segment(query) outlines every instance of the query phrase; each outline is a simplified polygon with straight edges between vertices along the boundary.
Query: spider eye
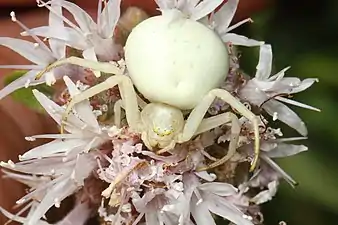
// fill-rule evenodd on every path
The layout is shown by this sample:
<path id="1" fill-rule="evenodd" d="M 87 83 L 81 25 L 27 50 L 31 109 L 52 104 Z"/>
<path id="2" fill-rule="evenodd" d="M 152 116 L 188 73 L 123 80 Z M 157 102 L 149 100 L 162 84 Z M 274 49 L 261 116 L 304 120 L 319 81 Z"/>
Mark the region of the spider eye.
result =
<path id="1" fill-rule="evenodd" d="M 164 137 L 170 135 L 174 132 L 173 128 L 168 129 L 164 128 L 166 129 L 162 129 L 159 127 L 154 127 L 153 130 L 153 132 L 159 136 Z"/>

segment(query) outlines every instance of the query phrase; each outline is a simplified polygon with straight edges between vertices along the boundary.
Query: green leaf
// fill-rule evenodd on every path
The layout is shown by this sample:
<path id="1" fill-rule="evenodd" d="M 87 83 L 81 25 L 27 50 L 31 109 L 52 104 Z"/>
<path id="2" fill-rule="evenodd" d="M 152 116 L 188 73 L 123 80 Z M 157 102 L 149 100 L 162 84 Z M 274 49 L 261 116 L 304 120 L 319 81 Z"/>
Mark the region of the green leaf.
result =
<path id="1" fill-rule="evenodd" d="M 41 84 L 33 87 L 23 88 L 22 88 L 15 91 L 11 94 L 10 95 L 14 100 L 18 102 L 23 104 L 29 108 L 39 112 L 44 112 L 44 110 L 39 103 L 35 98 L 32 92 L 33 89 L 36 89 L 48 96 L 51 97 L 53 94 L 54 90 L 50 87 L 45 84 Z M 27 71 L 16 71 L 11 74 L 6 76 L 4 82 L 6 86 L 15 80 L 23 76 L 26 72 Z"/>

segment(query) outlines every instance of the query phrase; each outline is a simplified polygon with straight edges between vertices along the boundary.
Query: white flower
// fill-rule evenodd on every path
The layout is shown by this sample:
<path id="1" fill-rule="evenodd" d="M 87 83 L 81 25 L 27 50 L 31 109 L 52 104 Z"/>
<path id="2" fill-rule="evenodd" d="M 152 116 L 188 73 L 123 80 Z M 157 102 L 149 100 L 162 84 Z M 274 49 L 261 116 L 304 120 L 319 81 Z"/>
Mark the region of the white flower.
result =
<path id="1" fill-rule="evenodd" d="M 56 225 L 70 225 L 68 224 L 75 225 L 83 225 L 88 220 L 91 215 L 91 209 L 90 209 L 88 204 L 86 203 L 77 203 L 75 207 L 60 221 L 55 224 Z M 22 217 L 18 215 L 14 215 L 12 214 L 0 207 L 0 212 L 2 213 L 8 218 L 13 221 L 15 221 L 24 224 L 28 224 L 29 220 L 28 222 L 29 215 L 36 207 L 39 203 L 38 202 L 34 202 L 31 207 L 31 210 L 27 217 Z M 35 223 L 35 225 L 50 225 L 46 221 L 40 220 Z"/>
<path id="2" fill-rule="evenodd" d="M 109 135 L 100 127 L 88 101 L 88 100 L 80 103 L 75 106 L 74 110 L 76 113 L 71 113 L 68 118 L 64 129 L 70 133 L 68 134 L 50 134 L 36 135 L 28 138 L 28 139 L 43 138 L 50 138 L 55 140 L 43 145 L 37 147 L 27 152 L 20 157 L 21 160 L 27 160 L 55 156 L 66 157 L 64 158 L 75 156 L 81 153 L 85 153 L 109 140 Z M 61 125 L 61 119 L 64 113 L 65 109 L 52 101 L 42 93 L 36 90 L 33 90 L 33 94 L 51 117 L 56 121 L 58 125 Z M 76 86 L 68 77 L 63 77 L 68 88 L 70 95 L 73 96 L 80 93 Z"/>
<path id="3" fill-rule="evenodd" d="M 178 10 L 186 16 L 193 20 L 199 21 L 203 23 L 216 31 L 223 41 L 223 42 L 233 44 L 231 45 L 254 46 L 259 46 L 265 43 L 264 42 L 258 41 L 239 35 L 229 32 L 241 25 L 252 20 L 247 19 L 236 24 L 232 26 L 229 26 L 236 12 L 239 0 L 228 0 L 217 12 L 213 12 L 225 1 L 223 0 L 206 0 L 202 1 L 190 0 L 155 0 L 163 14 L 167 14 L 171 11 Z M 207 17 L 211 12 L 212 14 L 210 19 Z M 175 17 L 175 13 L 173 13 L 173 20 Z"/>
<path id="4" fill-rule="evenodd" d="M 40 5 L 48 8 L 51 14 L 57 17 L 60 21 L 64 21 L 69 27 L 58 28 L 53 25 L 38 27 L 28 31 L 36 35 L 62 41 L 67 45 L 73 48 L 84 51 L 83 54 L 84 58 L 94 60 L 98 57 L 101 60 L 107 61 L 118 60 L 119 58 L 119 53 L 122 47 L 114 42 L 113 37 L 116 25 L 120 16 L 120 4 L 121 0 L 110 0 L 106 3 L 104 8 L 102 9 L 103 0 L 98 0 L 98 14 L 96 24 L 88 13 L 75 4 L 68 1 L 60 0 L 52 0 L 46 3 L 39 1 Z M 76 25 L 63 16 L 62 13 L 53 9 L 50 5 L 54 4 L 62 7 L 71 13 L 78 25 Z"/>
<path id="5" fill-rule="evenodd" d="M 92 172 L 96 168 L 95 154 L 83 154 L 71 158 L 65 161 L 63 157 L 52 157 L 41 159 L 26 160 L 18 163 L 9 162 L 7 163 L 1 162 L 0 166 L 19 173 L 30 174 L 31 180 L 36 179 L 36 176 L 54 177 L 49 181 L 43 180 L 35 186 L 34 185 L 31 192 L 16 202 L 20 205 L 32 201 L 37 200 L 40 202 L 27 218 L 26 225 L 35 225 L 54 204 L 58 208 L 60 203 L 67 197 L 73 194 L 83 186 L 85 180 Z M 21 181 L 22 177 L 17 180 Z M 17 178 L 13 174 L 12 177 Z M 29 180 L 28 176 L 25 180 Z"/>
<path id="6" fill-rule="evenodd" d="M 36 75 L 49 65 L 64 57 L 65 55 L 65 45 L 57 40 L 49 40 L 49 47 L 35 35 L 33 33 L 29 32 L 27 27 L 17 19 L 13 11 L 11 15 L 13 23 L 14 21 L 26 31 L 27 35 L 31 36 L 37 43 L 34 43 L 24 40 L 6 37 L 0 37 L 0 45 L 7 47 L 21 55 L 33 63 L 33 65 L 1 65 L 0 68 L 7 68 L 23 70 L 29 70 L 28 72 L 8 85 L 0 91 L 0 99 L 15 91 L 16 90 L 24 87 L 37 85 L 45 82 L 50 85 L 54 83 L 56 79 L 60 78 L 66 73 L 70 75 L 74 74 L 74 66 L 64 66 L 56 69 L 45 74 L 38 80 L 35 79 Z M 56 27 L 63 27 L 62 21 L 61 21 L 51 16 L 49 18 L 49 25 Z M 51 7 L 56 11 L 61 10 L 61 7 L 53 5 Z"/>
<path id="7" fill-rule="evenodd" d="M 271 159 L 278 158 L 289 157 L 308 150 L 307 146 L 301 145 L 290 144 L 287 142 L 302 140 L 307 139 L 303 137 L 294 137 L 292 138 L 279 138 L 281 139 L 263 141 L 261 147 L 262 151 L 260 155 L 261 160 L 269 166 L 263 165 L 262 170 L 258 173 L 261 173 L 254 183 L 252 180 L 252 184 L 257 183 L 253 186 L 259 187 L 257 186 L 267 186 L 271 182 L 281 177 L 287 181 L 293 187 L 297 185 L 297 182 L 291 177 Z"/>
<path id="8" fill-rule="evenodd" d="M 251 79 L 240 89 L 239 94 L 240 98 L 253 104 L 262 107 L 267 113 L 283 122 L 294 129 L 298 131 L 301 135 L 306 136 L 307 134 L 307 130 L 304 122 L 299 117 L 297 114 L 284 104 L 282 102 L 313 110 L 319 111 L 321 110 L 315 108 L 281 96 L 284 95 L 294 94 L 305 90 L 310 87 L 313 83 L 318 81 L 317 79 L 309 78 L 302 81 L 298 78 L 294 77 L 284 77 L 284 73 L 290 68 L 288 67 L 271 77 L 272 59 L 272 50 L 270 45 L 262 45 L 260 51 L 260 56 L 255 77 Z"/>
<path id="9" fill-rule="evenodd" d="M 233 45 L 248 46 L 261 46 L 265 42 L 253 40 L 241 35 L 234 34 L 229 32 L 243 24 L 252 20 L 249 18 L 239 22 L 231 26 L 230 25 L 231 21 L 232 21 L 234 16 L 237 9 L 239 0 L 228 0 L 218 11 L 211 15 L 211 20 L 210 18 L 209 25 L 215 30 L 225 43 L 229 43 Z"/>
<path id="10" fill-rule="evenodd" d="M 75 108 L 75 112 L 70 115 L 65 128 L 70 134 L 51 134 L 37 135 L 27 138 L 30 140 L 37 138 L 52 138 L 56 140 L 32 149 L 19 157 L 21 162 L 16 163 L 10 162 L 6 163 L 2 162 L 1 166 L 15 172 L 27 174 L 27 176 L 21 176 L 17 174 L 9 173 L 9 176 L 14 178 L 32 187 L 32 191 L 17 202 L 19 205 L 37 198 L 40 202 L 24 224 L 35 225 L 46 212 L 54 205 L 58 206 L 63 199 L 73 194 L 84 185 L 84 180 L 90 176 L 93 171 L 97 166 L 96 159 L 97 153 L 88 151 L 99 146 L 109 140 L 108 134 L 101 130 L 93 113 L 88 100 L 78 104 Z M 61 118 L 65 110 L 49 99 L 45 95 L 35 89 L 33 92 L 36 98 L 54 120 L 61 126 Z M 68 77 L 64 77 L 65 81 L 71 97 L 80 92 L 72 81 Z"/>
<path id="11" fill-rule="evenodd" d="M 216 224 L 211 212 L 238 225 L 252 225 L 253 223 L 247 219 L 248 217 L 235 206 L 229 198 L 238 194 L 238 190 L 230 184 L 217 182 L 211 182 L 201 183 L 198 178 L 198 177 L 191 173 L 185 173 L 183 177 L 184 189 L 184 196 L 182 199 L 181 204 L 176 207 L 174 212 L 180 216 L 180 224 L 189 224 L 190 219 L 190 215 L 193 217 L 196 225 Z"/>

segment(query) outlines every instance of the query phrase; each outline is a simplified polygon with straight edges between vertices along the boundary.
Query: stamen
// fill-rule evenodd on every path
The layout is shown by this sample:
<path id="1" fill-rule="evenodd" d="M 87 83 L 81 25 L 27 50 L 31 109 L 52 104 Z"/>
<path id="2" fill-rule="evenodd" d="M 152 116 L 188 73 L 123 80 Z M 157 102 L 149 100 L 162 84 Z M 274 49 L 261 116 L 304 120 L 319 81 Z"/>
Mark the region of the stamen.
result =
<path id="1" fill-rule="evenodd" d="M 37 0 L 38 4 L 39 2 L 44 3 L 37 6 L 41 7 L 45 7 L 52 13 L 57 16 L 61 19 L 68 25 L 75 30 L 80 34 L 83 36 L 85 36 L 80 28 L 73 23 L 65 17 L 62 15 L 61 15 L 57 12 L 56 12 L 49 6 L 50 2 L 49 0 L 47 3 L 45 3 L 41 0 Z"/>
<path id="2" fill-rule="evenodd" d="M 47 51 L 52 53 L 51 51 L 46 44 L 43 43 L 40 38 L 39 38 L 35 35 L 30 32 L 28 27 L 24 25 L 21 21 L 17 20 L 16 16 L 14 11 L 13 10 L 10 14 L 11 18 L 11 20 L 19 25 L 25 32 L 26 33 L 32 37 L 38 44 L 37 48 L 38 47 L 40 46 L 42 47 Z"/>
<path id="3" fill-rule="evenodd" d="M 248 22 L 253 23 L 253 20 L 251 18 L 247 18 L 247 19 L 241 21 L 237 23 L 232 26 L 228 27 L 225 31 L 225 33 L 226 33 L 244 24 Z"/>

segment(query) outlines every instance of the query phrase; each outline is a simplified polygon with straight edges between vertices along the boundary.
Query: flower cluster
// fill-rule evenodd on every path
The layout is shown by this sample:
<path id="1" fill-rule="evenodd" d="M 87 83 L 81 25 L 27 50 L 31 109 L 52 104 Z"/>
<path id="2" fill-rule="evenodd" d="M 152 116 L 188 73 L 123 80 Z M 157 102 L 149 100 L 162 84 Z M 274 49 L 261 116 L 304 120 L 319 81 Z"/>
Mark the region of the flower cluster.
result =
<path id="1" fill-rule="evenodd" d="M 230 32 L 251 19 L 245 20 L 230 26 L 239 0 L 203 0 L 155 0 L 162 14 L 179 13 L 208 27 L 222 40 L 228 49 L 230 65 L 229 72 L 221 86 L 260 117 L 260 148 L 259 161 L 253 174 L 249 176 L 248 169 L 254 156 L 253 145 L 254 131 L 249 120 L 239 115 L 239 135 L 235 137 L 236 152 L 224 163 L 208 170 L 201 170 L 225 155 L 230 147 L 233 137 L 229 123 L 204 132 L 162 154 L 149 150 L 143 142 L 141 133 L 136 132 L 127 125 L 123 111 L 116 115 L 116 107 L 124 107 L 120 100 L 122 93 L 114 87 L 75 105 L 65 122 L 64 118 L 68 102 L 85 90 L 105 80 L 109 76 L 99 71 L 89 70 L 79 65 L 66 64 L 49 70 L 40 77 L 35 77 L 50 65 L 66 57 L 75 55 L 87 60 L 109 63 L 125 71 L 123 46 L 126 40 L 119 40 L 127 19 L 120 15 L 120 0 L 99 1 L 96 22 L 82 9 L 75 4 L 65 0 L 52 0 L 45 2 L 38 0 L 38 6 L 47 8 L 50 13 L 48 26 L 29 29 L 11 13 L 12 20 L 24 29 L 22 35 L 32 37 L 37 43 L 0 36 L 0 45 L 10 48 L 29 60 L 34 65 L 4 65 L 0 67 L 28 70 L 25 74 L 0 91 L 0 99 L 21 88 L 42 84 L 52 85 L 56 83 L 63 84 L 55 86 L 55 95 L 51 98 L 38 90 L 33 90 L 33 95 L 49 115 L 67 133 L 55 134 L 42 134 L 25 138 L 30 141 L 40 138 L 53 140 L 19 156 L 19 162 L 8 161 L 0 163 L 5 175 L 29 186 L 29 193 L 15 203 L 23 209 L 15 215 L 0 207 L 0 211 L 11 220 L 27 225 L 49 224 L 45 214 L 53 207 L 59 207 L 68 196 L 76 199 L 73 209 L 59 221 L 58 225 L 74 224 L 83 225 L 90 217 L 97 217 L 102 224 L 145 224 L 149 225 L 192 224 L 200 225 L 215 224 L 216 215 L 234 224 L 243 225 L 263 224 L 263 219 L 259 205 L 272 199 L 282 178 L 294 187 L 296 182 L 274 162 L 274 158 L 287 157 L 307 150 L 307 146 L 288 143 L 305 139 L 308 132 L 304 123 L 285 103 L 313 110 L 319 109 L 288 99 L 288 95 L 300 92 L 310 87 L 318 79 L 306 79 L 302 81 L 295 77 L 283 77 L 288 68 L 272 75 L 272 49 L 270 45 Z M 260 55 L 255 76 L 247 76 L 240 70 L 235 46 L 260 47 Z M 299 132 L 302 137 L 284 138 L 280 128 L 270 127 L 269 121 L 278 119 Z M 206 118 L 226 112 L 238 113 L 223 101 L 216 99 L 209 109 Z M 146 14 L 139 9 L 134 9 L 137 18 L 146 19 Z M 141 96 L 138 100 L 142 109 L 149 101 Z M 74 18 L 70 20 L 62 14 L 66 9 Z M 116 123 L 116 117 L 122 117 L 121 125 Z M 271 119 L 266 117 L 264 112 L 270 115 Z M 131 21 L 134 26 L 139 22 Z"/>

